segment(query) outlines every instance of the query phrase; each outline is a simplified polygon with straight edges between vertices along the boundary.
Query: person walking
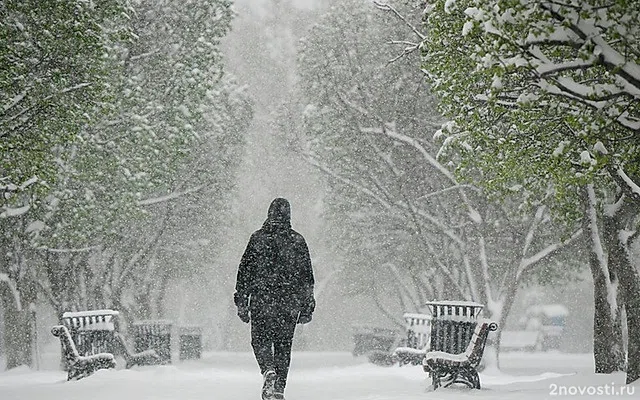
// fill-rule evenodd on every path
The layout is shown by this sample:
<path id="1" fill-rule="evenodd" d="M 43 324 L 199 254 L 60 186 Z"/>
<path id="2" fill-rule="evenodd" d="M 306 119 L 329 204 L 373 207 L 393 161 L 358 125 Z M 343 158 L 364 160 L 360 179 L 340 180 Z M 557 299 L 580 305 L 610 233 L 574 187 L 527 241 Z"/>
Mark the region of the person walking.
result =
<path id="1" fill-rule="evenodd" d="M 263 376 L 262 400 L 283 400 L 291 358 L 291 350 L 296 324 L 305 324 L 310 322 L 316 305 L 314 294 L 314 277 L 308 247 L 303 236 L 291 228 L 291 211 L 289 202 L 283 198 L 275 198 L 270 205 L 267 218 L 261 228 L 252 234 L 242 257 L 238 268 L 234 300 L 239 318 L 246 323 L 251 323 L 251 343 L 256 360 Z"/>

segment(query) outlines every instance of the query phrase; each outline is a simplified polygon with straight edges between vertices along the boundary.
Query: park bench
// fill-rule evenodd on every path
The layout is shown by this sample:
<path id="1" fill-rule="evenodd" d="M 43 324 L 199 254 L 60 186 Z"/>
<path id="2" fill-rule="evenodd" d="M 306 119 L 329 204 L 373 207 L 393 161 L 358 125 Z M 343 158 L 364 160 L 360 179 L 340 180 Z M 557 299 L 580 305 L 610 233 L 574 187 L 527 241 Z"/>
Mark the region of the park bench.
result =
<path id="1" fill-rule="evenodd" d="M 425 304 L 430 314 L 416 313 L 404 313 L 406 332 L 406 346 L 397 348 L 393 353 L 393 357 L 401 366 L 406 364 L 421 365 L 427 351 L 442 351 L 455 354 L 463 352 L 470 340 L 479 314 L 484 306 L 478 303 L 466 301 L 432 301 Z"/>
<path id="2" fill-rule="evenodd" d="M 173 327 L 173 322 L 168 320 L 141 320 L 133 323 L 130 327 L 132 333 L 134 345 L 134 353 L 140 353 L 153 348 L 159 357 L 162 364 L 171 364 L 172 360 L 171 339 Z"/>
<path id="3" fill-rule="evenodd" d="M 405 346 L 397 347 L 394 351 L 392 357 L 401 366 L 409 364 L 414 365 L 421 365 L 427 349 L 429 348 L 429 344 L 431 327 L 431 316 L 426 314 L 414 313 L 404 313 L 403 317 L 405 321 L 406 333 L 406 341 Z"/>
<path id="4" fill-rule="evenodd" d="M 78 351 L 67 327 L 63 325 L 57 325 L 52 328 L 51 333 L 60 339 L 61 344 L 68 371 L 67 380 L 78 380 L 88 376 L 100 369 L 106 369 L 115 368 L 116 364 L 113 354 L 109 353 L 98 353 L 86 356 L 80 355 Z"/>
<path id="5" fill-rule="evenodd" d="M 155 349 L 149 349 L 139 352 L 134 352 L 130 351 L 126 343 L 124 336 L 117 332 L 116 332 L 114 336 L 116 344 L 118 348 L 118 353 L 122 355 L 125 360 L 125 368 L 128 369 L 134 366 L 143 366 L 163 364 L 163 360 L 158 354 Z"/>
<path id="6" fill-rule="evenodd" d="M 489 332 L 497 330 L 498 325 L 494 322 L 485 319 L 477 322 L 471 338 L 463 353 L 452 353 L 441 351 L 430 351 L 425 354 L 423 365 L 424 371 L 431 375 L 433 388 L 434 390 L 442 386 L 445 387 L 455 383 L 461 383 L 475 389 L 480 389 L 480 382 L 477 370 L 483 355 L 484 349 Z"/>
<path id="7" fill-rule="evenodd" d="M 353 335 L 354 347 L 352 351 L 353 356 L 367 355 L 373 352 L 380 352 L 389 354 L 396 346 L 401 338 L 400 333 L 392 329 L 378 327 L 363 325 L 353 325 Z"/>

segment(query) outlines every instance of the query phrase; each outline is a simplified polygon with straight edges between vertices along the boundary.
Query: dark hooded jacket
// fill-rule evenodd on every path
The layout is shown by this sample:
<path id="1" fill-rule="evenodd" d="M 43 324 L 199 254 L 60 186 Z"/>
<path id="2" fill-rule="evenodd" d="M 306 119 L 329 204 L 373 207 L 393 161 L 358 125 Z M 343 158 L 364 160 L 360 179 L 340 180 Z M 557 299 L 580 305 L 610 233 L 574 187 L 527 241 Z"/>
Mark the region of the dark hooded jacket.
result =
<path id="1" fill-rule="evenodd" d="M 276 198 L 269 207 L 268 216 L 261 229 L 253 233 L 240 262 L 236 284 L 235 303 L 239 308 L 248 306 L 253 316 L 265 313 L 289 312 L 293 314 L 301 313 L 311 313 L 315 304 L 313 297 L 314 279 L 308 247 L 303 236 L 291 228 L 290 219 L 291 215 L 289 202 L 282 198 Z"/>

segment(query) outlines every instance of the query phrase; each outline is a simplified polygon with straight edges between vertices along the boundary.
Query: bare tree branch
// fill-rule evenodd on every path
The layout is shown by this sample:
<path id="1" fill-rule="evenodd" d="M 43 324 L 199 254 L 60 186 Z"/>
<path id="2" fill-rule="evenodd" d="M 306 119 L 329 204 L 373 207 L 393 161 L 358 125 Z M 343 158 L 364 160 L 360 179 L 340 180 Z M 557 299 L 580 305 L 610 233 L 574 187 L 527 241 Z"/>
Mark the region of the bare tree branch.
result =
<path id="1" fill-rule="evenodd" d="M 378 1 L 374 1 L 375 6 L 379 9 L 384 11 L 391 12 L 398 18 L 404 22 L 406 26 L 408 26 L 420 39 L 422 41 L 426 40 L 426 35 L 421 32 L 391 5 Z"/>

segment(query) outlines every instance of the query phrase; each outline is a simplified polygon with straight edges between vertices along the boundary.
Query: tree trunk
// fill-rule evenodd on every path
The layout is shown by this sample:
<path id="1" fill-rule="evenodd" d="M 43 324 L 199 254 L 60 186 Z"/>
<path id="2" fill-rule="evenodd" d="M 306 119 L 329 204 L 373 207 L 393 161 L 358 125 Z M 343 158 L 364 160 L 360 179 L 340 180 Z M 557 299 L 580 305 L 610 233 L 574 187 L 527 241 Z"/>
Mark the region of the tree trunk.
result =
<path id="1" fill-rule="evenodd" d="M 591 268 L 594 284 L 594 325 L 593 346 L 595 366 L 595 373 L 612 373 L 618 371 L 624 371 L 625 367 L 625 356 L 623 346 L 621 317 L 620 307 L 616 307 L 613 311 L 610 300 L 611 284 L 608 283 L 601 269 L 592 265 Z"/>
<path id="2" fill-rule="evenodd" d="M 629 384 L 640 379 L 640 281 L 640 277 L 637 271 L 627 256 L 620 272 L 622 292 L 625 298 L 625 307 L 627 318 L 628 339 L 627 352 L 627 358 L 628 362 L 626 383 Z"/>
<path id="3" fill-rule="evenodd" d="M 25 365 L 30 367 L 34 366 L 33 352 L 34 340 L 34 314 L 31 309 L 32 305 L 35 303 L 36 295 L 35 286 L 29 282 L 23 281 L 17 285 L 17 289 L 13 290 L 6 284 L 0 284 L 0 301 L 4 310 L 4 333 L 6 357 L 6 369 L 10 369 Z"/>
<path id="4" fill-rule="evenodd" d="M 70 287 L 72 286 L 73 278 L 72 271 L 73 255 L 64 253 L 56 254 L 46 254 L 43 262 L 51 291 L 52 299 L 51 304 L 56 311 L 59 318 L 64 311 L 73 311 L 73 302 L 70 293 Z"/>
<path id="5" fill-rule="evenodd" d="M 155 318 L 164 318 L 167 314 L 165 302 L 166 298 L 167 289 L 169 285 L 170 279 L 170 275 L 165 271 L 161 271 L 161 277 L 155 283 L 152 287 L 156 289 L 154 294 L 153 311 Z"/>
<path id="6" fill-rule="evenodd" d="M 144 286 L 140 285 L 135 289 L 134 300 L 134 304 L 133 308 L 134 318 L 138 320 L 142 320 L 151 319 L 152 311 L 151 313 L 152 305 L 151 294 L 149 286 Z"/>
<path id="7" fill-rule="evenodd" d="M 625 365 L 620 307 L 616 291 L 618 281 L 615 267 L 611 268 L 605 259 L 598 224 L 595 194 L 591 185 L 584 189 L 584 211 L 582 224 L 584 232 L 585 246 L 589 255 L 588 259 L 593 280 L 594 310 L 594 321 L 593 348 L 596 373 L 612 373 L 618 371 L 624 371 Z M 605 226 L 605 236 L 607 231 Z"/>
<path id="8" fill-rule="evenodd" d="M 620 206 L 609 215 L 605 215 L 603 219 L 603 225 L 609 257 L 609 265 L 610 269 L 614 268 L 619 277 L 619 287 L 624 303 L 628 332 L 627 355 L 627 384 L 634 382 L 640 378 L 640 276 L 632 262 L 628 246 L 626 229 L 628 224 L 637 214 L 634 206 L 628 199 L 623 197 L 619 202 Z"/>
<path id="9" fill-rule="evenodd" d="M 624 304 L 627 317 L 628 340 L 627 347 L 627 384 L 640 379 L 640 276 L 631 261 L 626 242 L 622 237 L 623 227 L 616 227 L 620 228 L 610 232 L 609 247 L 609 262 L 610 266 L 615 266 L 620 278 L 619 289 L 624 300 Z M 617 224 L 610 217 L 606 217 L 607 222 L 613 229 Z"/>
<path id="10" fill-rule="evenodd" d="M 625 298 L 625 309 L 627 313 L 627 328 L 628 332 L 627 353 L 627 384 L 634 382 L 640 378 L 640 276 L 638 276 L 638 272 L 630 262 L 628 256 L 625 263 L 621 268 L 620 274 L 622 291 Z"/>
<path id="11" fill-rule="evenodd" d="M 489 335 L 487 342 L 483 359 L 486 359 L 486 368 L 500 370 L 500 346 L 502 334 L 507 318 L 511 311 L 518 288 L 519 284 L 515 276 L 510 282 L 500 300 L 496 301 L 489 299 L 487 301 L 487 309 L 489 312 L 488 318 L 498 323 L 498 330 L 494 333 Z"/>
<path id="12" fill-rule="evenodd" d="M 484 371 L 499 371 L 500 367 L 500 357 L 499 359 L 500 351 L 499 352 L 502 329 L 502 325 L 499 323 L 498 330 L 494 333 L 490 333 L 487 339 L 481 365 Z"/>
<path id="13" fill-rule="evenodd" d="M 494 339 L 496 350 L 497 355 L 496 355 L 498 362 L 497 366 L 499 369 L 499 362 L 500 346 L 502 337 L 502 333 L 505 327 L 507 319 L 510 313 L 515 300 L 515 299 L 519 284 L 519 282 L 514 282 L 514 284 L 509 287 L 506 294 L 504 298 L 504 302 L 501 307 L 500 317 L 496 321 L 498 324 L 498 329 L 495 333 Z"/>

